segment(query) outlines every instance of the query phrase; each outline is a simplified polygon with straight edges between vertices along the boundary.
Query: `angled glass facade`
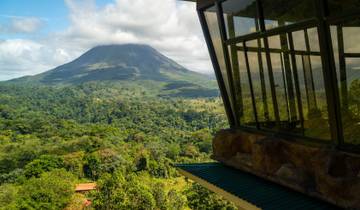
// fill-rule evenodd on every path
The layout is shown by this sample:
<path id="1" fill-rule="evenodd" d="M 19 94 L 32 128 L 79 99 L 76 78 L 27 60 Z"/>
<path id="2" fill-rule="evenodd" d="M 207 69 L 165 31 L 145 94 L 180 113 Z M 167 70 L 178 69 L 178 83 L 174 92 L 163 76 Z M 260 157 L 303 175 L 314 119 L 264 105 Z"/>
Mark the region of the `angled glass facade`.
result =
<path id="1" fill-rule="evenodd" d="M 241 129 L 278 135 L 308 142 L 314 142 L 341 149 L 359 151 L 360 137 L 360 0 L 354 0 L 341 1 L 335 0 L 294 0 L 290 1 L 280 0 L 211 0 L 198 4 L 198 11 L 226 108 L 231 128 Z"/>

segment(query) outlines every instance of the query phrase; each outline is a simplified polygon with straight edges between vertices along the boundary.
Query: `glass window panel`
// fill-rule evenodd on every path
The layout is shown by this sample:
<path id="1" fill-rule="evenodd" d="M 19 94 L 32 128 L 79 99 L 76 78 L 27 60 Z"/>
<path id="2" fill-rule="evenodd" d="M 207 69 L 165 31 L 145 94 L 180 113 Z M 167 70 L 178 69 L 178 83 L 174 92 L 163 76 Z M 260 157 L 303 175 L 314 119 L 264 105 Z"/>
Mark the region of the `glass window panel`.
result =
<path id="1" fill-rule="evenodd" d="M 252 47 L 257 48 L 260 43 L 261 46 L 265 46 L 263 45 L 263 41 L 259 39 L 257 40 L 253 40 L 246 42 L 246 46 L 248 47 Z"/>
<path id="2" fill-rule="evenodd" d="M 303 117 L 306 122 L 308 119 L 308 102 L 307 91 L 306 87 L 307 87 L 305 83 L 305 79 L 303 67 L 303 56 L 301 55 L 296 55 L 295 59 L 296 59 L 297 70 L 297 74 L 299 82 L 299 86 L 301 98 L 303 113 L 304 114 Z"/>
<path id="3" fill-rule="evenodd" d="M 242 115 L 243 111 L 243 102 L 242 91 L 240 81 L 240 69 L 238 57 L 238 46 L 234 45 L 229 45 L 231 46 L 228 46 L 229 57 L 230 59 L 233 76 L 234 82 L 234 87 L 235 103 L 235 107 L 237 114 Z"/>
<path id="4" fill-rule="evenodd" d="M 270 50 L 271 49 L 281 49 L 280 36 L 278 35 L 274 36 L 272 36 L 267 38 L 268 40 Z"/>
<path id="5" fill-rule="evenodd" d="M 276 94 L 278 106 L 280 118 L 280 121 L 284 122 L 289 121 L 289 113 L 288 98 L 286 86 L 286 82 L 285 75 L 282 58 L 280 57 L 283 56 L 279 53 L 271 53 L 271 59 L 274 77 L 276 92 Z"/>
<path id="6" fill-rule="evenodd" d="M 331 32 L 337 71 L 339 92 L 343 126 L 344 138 L 345 143 L 350 144 L 360 144 L 360 71 L 360 45 L 359 34 L 360 23 L 359 19 L 350 19 L 352 20 L 331 26 Z"/>
<path id="7" fill-rule="evenodd" d="M 254 113 L 251 95 L 250 86 L 248 78 L 247 70 L 246 66 L 245 55 L 243 51 L 239 51 L 238 54 L 240 77 L 240 82 L 242 94 L 242 97 L 243 111 L 240 115 L 240 123 L 243 125 L 251 126 L 255 127 L 256 126 Z"/>
<path id="8" fill-rule="evenodd" d="M 261 0 L 265 19 L 266 29 L 268 30 L 277 27 L 287 25 L 315 17 L 315 9 L 313 0 Z"/>
<path id="9" fill-rule="evenodd" d="M 305 35 L 304 31 L 297 31 L 292 33 L 294 45 L 294 50 L 306 51 L 305 36 Z"/>
<path id="10" fill-rule="evenodd" d="M 267 67 L 266 62 L 266 58 L 265 53 L 263 53 L 263 39 L 256 39 L 258 40 L 253 40 L 246 42 L 247 47 L 249 44 L 254 48 L 250 48 L 247 54 L 250 67 L 250 77 L 252 82 L 255 104 L 259 126 L 262 128 L 271 129 L 275 127 L 275 120 L 271 95 L 270 88 L 269 76 Z"/>
<path id="11" fill-rule="evenodd" d="M 265 94 L 266 100 L 265 100 L 268 112 L 268 121 L 274 123 L 270 123 L 270 125 L 266 128 L 273 128 L 275 121 L 275 116 L 273 102 L 271 92 L 271 88 L 269 78 L 269 73 L 267 64 L 266 59 L 266 53 L 263 53 L 261 54 L 264 72 L 264 80 L 265 86 L 264 88 L 266 93 Z M 264 124 L 263 127 L 266 127 Z"/>
<path id="12" fill-rule="evenodd" d="M 360 58 L 347 58 L 346 61 L 347 84 L 348 90 L 348 108 L 347 112 L 343 114 L 344 132 L 345 142 L 352 144 L 360 144 L 360 104 Z"/>
<path id="13" fill-rule="evenodd" d="M 263 98 L 261 85 L 261 81 L 259 63 L 259 59 L 258 55 L 260 55 L 256 52 L 248 52 L 248 57 L 250 65 L 251 79 L 252 79 L 254 95 L 255 97 L 255 101 L 258 117 L 258 121 L 262 124 L 266 121 L 264 109 L 263 104 Z"/>
<path id="14" fill-rule="evenodd" d="M 282 34 L 270 37 L 269 38 L 269 47 L 272 49 L 277 49 L 277 51 L 272 51 L 271 56 L 271 60 L 276 90 L 276 94 L 281 124 L 280 127 L 286 130 L 292 129 L 299 126 L 298 119 L 298 113 L 293 74 L 291 59 L 289 52 L 289 45 L 288 38 L 286 34 Z"/>
<path id="15" fill-rule="evenodd" d="M 357 43 L 360 43 L 360 35 L 359 37 L 360 31 L 360 24 L 357 25 L 359 26 L 353 27 L 343 27 L 344 41 L 344 49 L 345 53 L 359 53 L 360 51 L 360 44 Z"/>
<path id="16" fill-rule="evenodd" d="M 282 34 L 274 36 L 268 38 L 269 42 L 269 47 L 279 51 L 271 51 L 271 62 L 273 71 L 276 93 L 278 107 L 280 119 L 280 127 L 282 130 L 296 134 L 303 134 L 302 125 L 303 123 L 306 136 L 323 139 L 328 139 L 330 138 L 327 108 L 321 62 L 320 56 L 310 56 L 311 49 L 318 49 L 317 29 L 309 29 L 305 37 L 305 30 L 298 31 L 293 33 L 293 41 L 297 42 L 296 49 L 303 52 L 294 52 L 296 64 L 298 81 L 295 80 L 294 71 L 294 66 L 291 59 L 289 38 L 286 34 Z M 302 107 L 304 122 L 300 122 L 300 107 Z M 296 90 L 298 86 L 300 90 L 300 97 L 299 99 Z M 301 100 L 301 106 L 298 105 L 298 100 Z M 306 37 L 308 41 L 306 45 Z M 317 125 L 321 122 L 321 126 Z"/>
<path id="17" fill-rule="evenodd" d="M 230 38 L 247 34 L 258 31 L 259 29 L 257 14 L 256 0 L 227 0 L 222 5 L 224 14 L 225 26 L 226 24 L 227 37 Z"/>
<path id="18" fill-rule="evenodd" d="M 308 37 L 310 50 L 314 52 L 319 52 L 320 50 L 318 35 L 318 33 L 317 28 L 309 28 L 311 29 L 307 29 L 307 33 Z"/>
<path id="19" fill-rule="evenodd" d="M 320 56 L 315 56 L 314 54 L 319 52 L 319 42 L 316 28 L 311 28 L 309 29 L 301 30 L 292 33 L 293 37 L 294 45 L 295 50 L 299 50 L 295 54 L 296 65 L 297 69 L 297 75 L 299 82 L 300 95 L 302 110 L 303 110 L 304 126 L 305 135 L 311 137 L 323 139 L 330 139 L 326 94 L 324 84 L 323 70 Z M 321 123 L 321 126 L 316 125 Z"/>
<path id="20" fill-rule="evenodd" d="M 328 116 L 326 96 L 324 81 L 323 76 L 323 70 L 320 56 L 296 55 L 296 59 L 298 71 L 299 83 L 301 93 L 301 97 L 304 116 L 304 132 L 305 136 L 321 139 L 328 140 L 330 139 L 330 132 Z"/>
<path id="21" fill-rule="evenodd" d="M 234 109 L 234 105 L 231 94 L 230 89 L 229 77 L 228 77 L 226 65 L 225 61 L 224 50 L 222 45 L 222 41 L 219 26 L 216 10 L 214 6 L 206 10 L 204 13 L 206 21 L 210 34 L 213 46 L 214 46 L 215 51 L 217 59 L 220 69 L 225 85 L 226 90 L 229 97 L 232 108 L 233 111 Z"/>

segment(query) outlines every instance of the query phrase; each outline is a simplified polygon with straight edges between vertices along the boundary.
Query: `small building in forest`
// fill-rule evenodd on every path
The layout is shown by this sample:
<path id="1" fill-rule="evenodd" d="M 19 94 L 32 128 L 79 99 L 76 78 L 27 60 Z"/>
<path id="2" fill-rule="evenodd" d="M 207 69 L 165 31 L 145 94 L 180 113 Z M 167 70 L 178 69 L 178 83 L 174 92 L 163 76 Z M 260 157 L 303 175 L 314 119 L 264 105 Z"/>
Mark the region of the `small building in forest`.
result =
<path id="1" fill-rule="evenodd" d="M 77 184 L 75 188 L 75 192 L 80 193 L 85 193 L 96 189 L 96 183 L 79 183 L 81 184 Z"/>
<path id="2" fill-rule="evenodd" d="M 199 18 L 220 90 L 230 127 L 218 132 L 213 141 L 213 158 L 217 163 L 184 164 L 176 165 L 181 173 L 234 202 L 241 209 L 335 209 L 339 208 L 360 209 L 360 0 L 193 0 L 196 4 Z"/>

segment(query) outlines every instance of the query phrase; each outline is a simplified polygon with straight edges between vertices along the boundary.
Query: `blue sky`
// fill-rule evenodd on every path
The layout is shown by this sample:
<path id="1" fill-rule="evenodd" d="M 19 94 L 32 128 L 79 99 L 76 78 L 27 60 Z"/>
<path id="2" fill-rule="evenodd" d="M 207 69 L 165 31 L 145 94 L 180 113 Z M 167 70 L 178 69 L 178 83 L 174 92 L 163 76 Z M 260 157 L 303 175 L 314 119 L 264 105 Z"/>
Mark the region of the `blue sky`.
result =
<path id="1" fill-rule="evenodd" d="M 97 45 L 110 44 L 138 43 L 151 45 L 162 53 L 178 62 L 191 70 L 208 73 L 212 71 L 208 55 L 196 13 L 194 3 L 178 2 L 175 0 L 51 0 L 0 0 L 0 80 L 5 80 L 27 75 L 33 75 L 50 69 L 74 59 L 89 49 Z"/>
<path id="2" fill-rule="evenodd" d="M 45 35 L 50 32 L 55 31 L 59 31 L 63 30 L 68 27 L 70 23 L 68 18 L 69 12 L 64 0 L 1 0 L 0 7 L 0 23 L 5 24 L 15 18 L 32 17 L 36 17 L 44 21 L 44 27 L 35 35 Z M 0 39 L 15 38 L 23 38 L 27 36 L 34 36 L 34 34 L 0 34 Z M 113 2 L 113 0 L 96 0 L 96 7 L 102 7 Z"/>
<path id="3" fill-rule="evenodd" d="M 42 19 L 47 24 L 43 32 L 47 32 L 49 30 L 61 30 L 68 26 L 69 22 L 67 17 L 68 13 L 68 9 L 63 1 L 55 0 L 39 0 L 35 3 L 27 0 L 3 0 L 0 4 L 0 20 L 3 24 L 9 21 L 13 18 L 20 17 L 36 17 Z M 11 34 L 13 35 L 6 34 L 2 34 L 0 38 L 12 38 L 17 37 L 22 35 L 20 34 Z"/>

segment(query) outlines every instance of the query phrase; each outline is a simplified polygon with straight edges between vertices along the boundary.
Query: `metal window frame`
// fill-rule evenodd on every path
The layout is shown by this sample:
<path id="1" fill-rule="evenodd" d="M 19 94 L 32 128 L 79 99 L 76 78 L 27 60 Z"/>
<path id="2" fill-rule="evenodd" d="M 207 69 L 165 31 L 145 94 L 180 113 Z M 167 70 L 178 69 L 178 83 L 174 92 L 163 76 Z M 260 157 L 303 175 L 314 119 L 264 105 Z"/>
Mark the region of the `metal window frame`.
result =
<path id="1" fill-rule="evenodd" d="M 355 19 L 360 19 L 360 11 L 355 9 L 356 10 L 350 11 L 349 11 L 345 14 L 341 14 L 331 15 L 329 11 L 326 12 L 328 12 L 328 16 L 324 18 L 324 21 L 327 27 L 330 30 L 331 25 L 341 25 L 341 23 Z M 342 140 L 339 145 L 338 148 L 345 151 L 357 153 L 360 153 L 360 145 L 356 145 L 348 143 L 345 142 L 344 136 L 343 134 L 342 139 Z M 344 52 L 343 51 L 343 55 L 340 55 L 342 52 L 339 52 L 339 57 L 340 56 L 344 56 L 343 57 L 344 59 L 349 58 L 360 58 L 360 53 L 348 53 Z M 338 93 L 339 95 L 342 87 L 338 87 L 339 90 Z M 339 96 L 338 103 L 342 102 Z M 335 74 L 337 73 L 335 67 Z M 341 62 L 341 59 L 339 59 L 339 62 Z M 340 124 L 342 125 L 342 120 Z M 342 116 L 342 113 L 339 114 Z M 332 43 L 331 41 L 331 45 L 332 47 Z M 344 46 L 340 46 L 338 47 L 342 47 Z M 339 85 L 337 82 L 337 86 Z M 338 70 L 341 71 L 341 69 Z M 337 78 L 340 79 L 342 78 Z"/>
<path id="2" fill-rule="evenodd" d="M 329 11 L 328 6 L 326 0 L 315 0 L 318 22 L 318 32 L 319 40 L 322 62 L 323 70 L 323 74 L 325 86 L 327 101 L 329 119 L 331 136 L 333 142 L 334 148 L 340 148 L 344 141 L 343 138 L 343 130 L 342 125 L 340 103 L 340 99 L 337 84 L 338 84 L 337 79 L 335 62 L 332 45 L 332 40 L 330 30 L 325 20 L 325 17 L 329 16 Z"/>
<path id="3" fill-rule="evenodd" d="M 229 55 L 228 46 L 222 41 L 222 46 L 224 55 L 224 59 L 228 78 L 229 83 L 230 93 L 228 93 L 229 97 L 231 97 L 230 103 L 233 102 L 231 105 L 233 106 L 232 110 L 235 117 L 234 121 L 234 125 L 238 128 L 240 124 L 239 121 L 239 111 L 236 106 L 237 105 L 236 101 L 235 92 L 235 87 L 234 85 L 235 83 L 233 79 L 233 74 Z M 227 35 L 225 25 L 225 19 L 224 21 L 222 6 L 220 2 L 216 2 L 215 4 L 219 26 L 220 33 L 221 39 L 222 40 L 227 40 Z"/>
<path id="4" fill-rule="evenodd" d="M 252 81 L 251 72 L 250 66 L 248 58 L 248 53 L 245 49 L 245 51 L 242 52 L 244 52 L 246 68 L 249 84 L 250 91 L 252 104 L 253 108 L 254 117 L 256 125 L 256 127 L 259 131 L 260 127 L 260 126 L 258 118 L 258 114 L 257 110 L 255 97 L 253 85 Z M 246 42 L 243 42 L 243 45 L 246 50 L 246 43 Z"/>
<path id="5" fill-rule="evenodd" d="M 230 127 L 233 128 L 235 127 L 235 118 L 231 109 L 230 101 L 229 96 L 226 90 L 226 88 L 222 74 L 220 68 L 215 51 L 214 47 L 212 43 L 212 39 L 210 35 L 210 32 L 207 25 L 205 16 L 203 12 L 198 10 L 198 15 L 202 29 L 208 49 L 210 56 L 210 58 L 214 68 L 215 74 L 220 91 L 221 96 L 223 101 L 225 110 Z"/>
<path id="6" fill-rule="evenodd" d="M 299 117 L 301 124 L 301 128 L 304 136 L 305 131 L 304 124 L 304 117 L 302 100 L 300 87 L 299 83 L 300 85 L 298 74 L 298 70 L 296 60 L 296 56 L 295 58 L 296 53 L 294 45 L 292 33 L 290 31 L 288 34 L 290 53 L 290 57 L 292 65 L 293 74 L 295 87 L 295 92 L 297 100 L 297 104 L 299 113 Z"/>
<path id="7" fill-rule="evenodd" d="M 311 18 L 288 25 L 266 30 L 264 15 L 262 9 L 262 0 L 256 0 L 258 16 L 260 24 L 260 30 L 256 32 L 228 39 L 225 28 L 224 17 L 222 11 L 222 2 L 227 0 L 207 0 L 198 5 L 197 9 L 206 40 L 222 94 L 226 110 L 230 107 L 229 95 L 225 90 L 224 82 L 219 68 L 206 21 L 203 14 L 206 9 L 212 6 L 216 5 L 217 11 L 218 22 L 222 40 L 227 72 L 230 72 L 229 84 L 231 81 L 231 91 L 235 91 L 233 78 L 232 78 L 228 46 L 235 45 L 238 43 L 243 43 L 243 47 L 236 46 L 236 50 L 244 50 L 245 57 L 248 52 L 264 52 L 266 56 L 266 62 L 268 66 L 270 85 L 274 109 L 278 109 L 273 77 L 270 53 L 278 53 L 283 51 L 269 48 L 268 37 L 281 34 L 287 34 L 290 44 L 288 51 L 292 65 L 295 88 L 295 95 L 299 112 L 303 111 L 302 106 L 300 88 L 295 84 L 299 84 L 295 55 L 315 55 L 321 57 L 322 69 L 324 80 L 324 86 L 328 111 L 328 120 L 330 127 L 331 141 L 326 141 L 319 139 L 300 135 L 293 133 L 289 133 L 277 130 L 260 129 L 256 113 L 256 129 L 240 124 L 238 114 L 229 116 L 228 110 L 227 113 L 231 127 L 245 130 L 257 133 L 264 133 L 268 135 L 283 137 L 290 139 L 301 139 L 300 143 L 305 141 L 307 145 L 311 142 L 325 146 L 325 147 L 359 153 L 360 151 L 360 145 L 344 144 L 344 136 L 341 117 L 342 118 L 338 81 L 332 44 L 332 39 L 330 31 L 330 24 L 335 23 L 356 17 L 360 17 L 360 12 L 356 11 L 344 15 L 330 16 L 327 0 L 314 0 L 316 16 Z M 294 50 L 292 32 L 306 29 L 307 28 L 317 28 L 319 39 L 320 52 Z M 263 39 L 264 43 L 264 48 L 254 48 L 246 46 L 246 41 Z M 360 53 L 344 53 L 344 56 L 360 58 Z M 276 117 L 276 123 L 280 122 L 278 110 L 274 110 Z M 253 103 L 254 103 L 254 94 L 251 90 Z M 254 110 L 257 114 L 256 105 L 253 104 Z M 248 63 L 246 66 L 248 72 L 250 67 Z M 303 113 L 299 113 L 300 118 L 303 118 Z M 300 125 L 304 130 L 304 124 Z M 230 93 L 234 96 L 236 94 Z"/>

